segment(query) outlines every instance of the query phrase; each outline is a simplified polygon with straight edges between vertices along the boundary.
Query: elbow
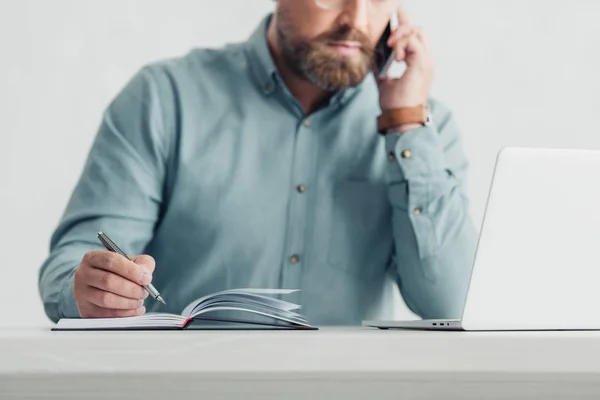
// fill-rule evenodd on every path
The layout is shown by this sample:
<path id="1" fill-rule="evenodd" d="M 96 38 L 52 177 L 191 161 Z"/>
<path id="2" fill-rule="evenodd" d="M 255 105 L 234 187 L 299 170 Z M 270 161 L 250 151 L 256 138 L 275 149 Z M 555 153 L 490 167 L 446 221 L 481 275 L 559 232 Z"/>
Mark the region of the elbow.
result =
<path id="1" fill-rule="evenodd" d="M 404 297 L 407 307 L 422 319 L 460 319 L 462 316 L 464 305 L 463 297 L 460 294 L 456 293 L 453 295 L 442 298 L 434 295 L 420 298 L 418 301 L 414 300 L 410 295 Z"/>
<path id="2" fill-rule="evenodd" d="M 401 290 L 407 307 L 422 319 L 461 319 L 463 312 L 470 279 L 471 264 L 468 259 L 454 256 L 454 262 L 438 263 L 421 267 L 429 270 L 429 274 L 421 273 L 418 278 L 407 281 Z"/>
<path id="3" fill-rule="evenodd" d="M 52 322 L 56 323 L 60 319 L 59 304 L 59 297 L 60 291 L 57 290 L 54 283 L 48 281 L 42 269 L 39 275 L 38 282 L 38 289 L 39 293 L 44 309 L 46 315 Z"/>
<path id="4" fill-rule="evenodd" d="M 60 318 L 71 317 L 75 317 L 79 314 L 75 304 L 73 289 L 74 285 L 74 270 L 60 270 L 48 268 L 48 261 L 41 267 L 38 278 L 38 290 L 46 315 L 52 322 L 56 323 Z"/>
<path id="5" fill-rule="evenodd" d="M 60 318 L 58 308 L 58 304 L 54 302 L 52 302 L 44 301 L 43 303 L 45 312 L 47 317 L 49 318 L 51 322 L 56 323 L 57 323 Z"/>

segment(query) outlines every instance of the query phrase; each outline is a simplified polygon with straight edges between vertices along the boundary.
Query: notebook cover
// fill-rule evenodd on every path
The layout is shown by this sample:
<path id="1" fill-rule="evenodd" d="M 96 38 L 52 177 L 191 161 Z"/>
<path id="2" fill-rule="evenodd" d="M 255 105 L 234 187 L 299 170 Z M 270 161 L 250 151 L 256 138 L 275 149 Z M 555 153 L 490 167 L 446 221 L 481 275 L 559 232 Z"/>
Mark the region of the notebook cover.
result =
<path id="1" fill-rule="evenodd" d="M 184 327 L 174 326 L 169 326 L 165 327 L 116 327 L 94 328 L 60 328 L 58 329 L 54 327 L 50 331 L 58 331 L 56 332 L 65 331 L 173 331 L 180 331 L 185 329 Z"/>
<path id="2" fill-rule="evenodd" d="M 136 327 L 112 327 L 90 328 L 58 328 L 57 329 L 55 325 L 50 331 L 157 331 L 180 330 L 184 330 L 192 321 L 189 317 L 182 326 L 178 325 L 172 326 L 164 326 L 160 327 L 156 326 Z"/>
<path id="3" fill-rule="evenodd" d="M 193 330 L 318 330 L 318 327 L 306 327 L 298 325 L 281 324 L 253 321 L 248 321 L 236 319 L 197 317 L 196 318 L 187 320 L 184 326 L 142 327 L 115 327 L 93 328 L 62 328 L 58 329 L 55 327 L 51 328 L 51 331 L 170 331 Z"/>

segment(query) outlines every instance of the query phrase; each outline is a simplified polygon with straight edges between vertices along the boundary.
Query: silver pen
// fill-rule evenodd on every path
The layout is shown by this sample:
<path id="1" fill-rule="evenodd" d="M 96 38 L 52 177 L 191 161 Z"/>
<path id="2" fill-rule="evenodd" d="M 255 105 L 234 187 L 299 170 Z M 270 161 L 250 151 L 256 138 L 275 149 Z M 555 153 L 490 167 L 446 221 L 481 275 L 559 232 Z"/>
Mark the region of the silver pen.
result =
<path id="1" fill-rule="evenodd" d="M 121 255 L 130 261 L 132 261 L 105 233 L 99 231 L 98 238 L 106 248 L 108 250 L 116 253 Z M 151 284 L 143 286 L 153 298 L 158 301 L 165 305 L 166 303 L 156 288 Z"/>

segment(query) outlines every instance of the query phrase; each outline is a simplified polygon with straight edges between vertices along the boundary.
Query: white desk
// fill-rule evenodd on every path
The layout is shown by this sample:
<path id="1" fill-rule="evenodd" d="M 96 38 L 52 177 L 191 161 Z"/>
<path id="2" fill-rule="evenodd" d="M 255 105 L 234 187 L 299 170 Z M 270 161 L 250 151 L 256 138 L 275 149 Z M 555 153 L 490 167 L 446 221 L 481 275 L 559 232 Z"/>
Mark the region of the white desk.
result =
<path id="1" fill-rule="evenodd" d="M 207 332 L 197 331 L 149 332 L 53 332 L 42 330 L 0 330 L 0 398 L 102 399 L 106 398 L 175 399 L 364 399 L 600 399 L 600 332 L 482 333 L 383 331 L 371 329 L 324 329 L 312 332 Z"/>

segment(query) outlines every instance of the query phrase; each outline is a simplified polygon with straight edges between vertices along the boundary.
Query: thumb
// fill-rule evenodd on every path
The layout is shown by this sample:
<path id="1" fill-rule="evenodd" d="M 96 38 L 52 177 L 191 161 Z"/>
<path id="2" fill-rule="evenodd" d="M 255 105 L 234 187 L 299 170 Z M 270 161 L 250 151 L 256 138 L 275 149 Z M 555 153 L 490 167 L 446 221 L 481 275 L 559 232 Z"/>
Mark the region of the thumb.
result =
<path id="1" fill-rule="evenodd" d="M 156 265 L 154 258 L 148 255 L 138 255 L 132 257 L 132 261 L 140 266 L 151 276 L 155 268 L 155 263 Z"/>

